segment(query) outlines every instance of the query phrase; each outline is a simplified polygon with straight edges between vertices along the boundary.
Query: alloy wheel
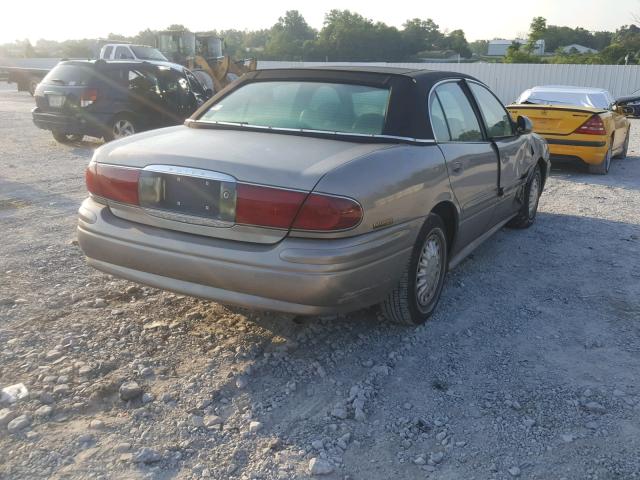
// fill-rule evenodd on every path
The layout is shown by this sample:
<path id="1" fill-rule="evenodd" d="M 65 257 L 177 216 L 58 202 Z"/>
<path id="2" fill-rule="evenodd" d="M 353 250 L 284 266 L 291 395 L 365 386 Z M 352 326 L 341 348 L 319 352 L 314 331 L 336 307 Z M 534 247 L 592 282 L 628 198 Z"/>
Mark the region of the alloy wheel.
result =
<path id="1" fill-rule="evenodd" d="M 127 119 L 118 119 L 115 123 L 113 127 L 113 137 L 116 139 L 121 138 L 135 134 L 135 129 L 133 124 Z"/>

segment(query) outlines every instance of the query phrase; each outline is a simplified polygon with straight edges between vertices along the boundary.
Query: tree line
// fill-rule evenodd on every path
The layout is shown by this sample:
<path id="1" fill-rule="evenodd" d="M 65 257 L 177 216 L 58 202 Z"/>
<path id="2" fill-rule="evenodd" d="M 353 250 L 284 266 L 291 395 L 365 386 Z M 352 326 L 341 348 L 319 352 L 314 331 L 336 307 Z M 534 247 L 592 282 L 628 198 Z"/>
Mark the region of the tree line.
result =
<path id="1" fill-rule="evenodd" d="M 288 11 L 270 28 L 252 31 L 242 30 L 214 30 L 206 32 L 224 38 L 224 52 L 236 58 L 254 57 L 265 60 L 318 61 L 343 61 L 418 62 L 427 59 L 468 59 L 514 63 L 628 63 L 637 64 L 640 60 L 640 29 L 634 25 L 623 26 L 615 32 L 591 32 L 582 28 L 548 25 L 544 17 L 534 17 L 530 27 L 528 45 L 513 44 L 503 59 L 487 59 L 488 40 L 468 42 L 462 29 L 443 30 L 431 19 L 412 18 L 406 21 L 400 29 L 381 22 L 375 22 L 353 11 L 333 9 L 325 15 L 323 26 L 319 31 L 311 27 L 297 9 Z M 115 40 L 154 45 L 157 31 L 146 29 L 133 36 L 126 36 L 112 33 L 105 39 L 68 40 L 61 42 L 40 40 L 33 46 L 27 41 L 0 45 L 0 57 L 12 56 L 86 58 L 92 57 L 104 40 Z M 571 44 L 578 44 L 600 51 L 595 54 L 582 54 L 575 52 L 562 52 L 560 48 Z M 541 57 L 534 54 L 534 42 L 544 38 L 547 51 L 555 54 Z M 170 25 L 169 30 L 187 30 L 183 25 Z"/>

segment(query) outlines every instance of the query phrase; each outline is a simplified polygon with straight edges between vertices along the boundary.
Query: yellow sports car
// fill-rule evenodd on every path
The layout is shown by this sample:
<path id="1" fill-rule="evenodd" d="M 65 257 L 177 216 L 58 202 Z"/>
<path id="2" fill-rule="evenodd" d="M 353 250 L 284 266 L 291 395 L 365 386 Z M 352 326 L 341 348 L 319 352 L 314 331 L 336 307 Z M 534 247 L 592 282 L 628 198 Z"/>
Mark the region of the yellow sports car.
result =
<path id="1" fill-rule="evenodd" d="M 603 175 L 608 173 L 612 157 L 625 158 L 628 151 L 630 123 L 624 115 L 626 111 L 624 105 L 616 102 L 607 90 L 591 88 L 556 86 L 539 86 L 527 90 L 521 94 L 516 103 L 507 107 L 514 120 L 519 116 L 526 116 L 533 122 L 533 130 L 547 140 L 552 161 L 578 161 L 587 164 L 590 172 Z"/>

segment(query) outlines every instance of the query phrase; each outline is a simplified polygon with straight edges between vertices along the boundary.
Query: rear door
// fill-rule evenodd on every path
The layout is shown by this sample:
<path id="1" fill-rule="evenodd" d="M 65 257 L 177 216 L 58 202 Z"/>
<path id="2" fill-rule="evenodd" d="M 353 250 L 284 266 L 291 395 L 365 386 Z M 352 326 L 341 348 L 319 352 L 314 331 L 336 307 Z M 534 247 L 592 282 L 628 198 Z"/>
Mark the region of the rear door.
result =
<path id="1" fill-rule="evenodd" d="M 452 189 L 461 209 L 461 215 L 457 246 L 459 250 L 484 233 L 490 226 L 497 199 L 498 175 L 498 157 L 492 144 L 484 136 L 478 119 L 463 87 L 462 80 L 453 80 L 437 85 L 430 98 L 430 111 L 431 121 L 436 139 L 446 161 Z"/>
<path id="2" fill-rule="evenodd" d="M 481 114 L 487 137 L 493 144 L 499 157 L 499 179 L 500 193 L 496 210 L 492 223 L 496 224 L 512 215 L 517 207 L 515 197 L 519 187 L 526 181 L 527 169 L 532 163 L 532 151 L 526 135 L 517 135 L 515 127 L 508 112 L 499 100 L 484 86 L 474 81 L 466 80 Z"/>

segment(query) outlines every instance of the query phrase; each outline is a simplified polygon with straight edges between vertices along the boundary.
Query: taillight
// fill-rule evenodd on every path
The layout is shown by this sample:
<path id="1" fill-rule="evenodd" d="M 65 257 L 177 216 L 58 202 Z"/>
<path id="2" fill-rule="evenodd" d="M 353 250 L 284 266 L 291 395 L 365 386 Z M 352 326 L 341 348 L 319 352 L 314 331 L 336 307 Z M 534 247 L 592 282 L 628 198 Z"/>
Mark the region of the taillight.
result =
<path id="1" fill-rule="evenodd" d="M 355 226 L 362 220 L 362 207 L 354 200 L 347 198 L 315 193 L 307 194 L 303 192 L 286 190 L 277 188 L 238 183 L 236 187 L 236 223 L 276 228 L 321 231 L 331 231 L 347 229 Z"/>
<path id="2" fill-rule="evenodd" d="M 139 204 L 138 193 L 138 181 L 140 173 L 139 169 L 97 163 L 92 161 L 87 168 L 85 174 L 87 189 L 94 195 L 119 202 L 137 205 Z"/>
<path id="3" fill-rule="evenodd" d="M 351 228 L 359 224 L 362 218 L 362 209 L 359 203 L 349 198 L 313 193 L 307 198 L 295 219 L 292 229 L 323 231 L 341 230 Z"/>
<path id="4" fill-rule="evenodd" d="M 590 118 L 582 125 L 577 129 L 573 132 L 579 134 L 602 135 L 606 135 L 606 131 L 604 123 L 598 115 L 595 115 Z"/>
<path id="5" fill-rule="evenodd" d="M 81 93 L 80 102 L 81 107 L 86 107 L 92 104 L 97 100 L 98 94 L 98 90 L 96 89 L 87 89 Z"/>
<path id="6" fill-rule="evenodd" d="M 243 184 L 239 183 L 236 187 L 236 223 L 277 228 L 289 228 L 294 218 L 306 196 L 306 193 L 262 186 Z"/>

